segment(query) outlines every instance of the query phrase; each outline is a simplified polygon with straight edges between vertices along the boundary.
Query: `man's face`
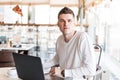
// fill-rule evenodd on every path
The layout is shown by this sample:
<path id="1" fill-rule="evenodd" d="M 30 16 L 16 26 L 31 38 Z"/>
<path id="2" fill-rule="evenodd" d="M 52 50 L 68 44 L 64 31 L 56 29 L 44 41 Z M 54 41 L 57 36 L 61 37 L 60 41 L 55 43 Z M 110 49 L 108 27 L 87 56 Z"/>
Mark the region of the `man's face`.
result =
<path id="1" fill-rule="evenodd" d="M 74 18 L 72 14 L 61 14 L 58 19 L 58 26 L 63 34 L 68 34 L 72 32 L 74 25 L 75 27 L 75 22 Z"/>

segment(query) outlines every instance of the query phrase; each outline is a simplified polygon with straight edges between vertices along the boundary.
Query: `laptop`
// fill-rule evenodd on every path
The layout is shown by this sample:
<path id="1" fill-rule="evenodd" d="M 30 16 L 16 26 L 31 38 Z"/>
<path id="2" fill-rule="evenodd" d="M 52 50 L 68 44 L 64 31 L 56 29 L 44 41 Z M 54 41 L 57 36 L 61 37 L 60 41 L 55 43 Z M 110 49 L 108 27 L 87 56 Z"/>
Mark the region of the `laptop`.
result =
<path id="1" fill-rule="evenodd" d="M 17 72 L 19 78 L 23 80 L 45 80 L 44 74 L 43 71 L 42 63 L 40 57 L 31 56 L 23 54 L 13 53 L 13 57 L 15 64 Z"/>

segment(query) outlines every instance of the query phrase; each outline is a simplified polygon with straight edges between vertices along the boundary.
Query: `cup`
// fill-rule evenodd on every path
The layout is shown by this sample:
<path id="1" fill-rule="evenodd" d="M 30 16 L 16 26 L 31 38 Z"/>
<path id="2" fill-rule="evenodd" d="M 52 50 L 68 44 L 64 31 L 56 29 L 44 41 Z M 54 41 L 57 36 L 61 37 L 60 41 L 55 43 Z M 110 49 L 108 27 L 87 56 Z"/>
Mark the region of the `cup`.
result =
<path id="1" fill-rule="evenodd" d="M 8 77 L 14 78 L 18 78 L 17 72 L 15 68 L 11 69 L 9 69 L 7 73 L 8 75 Z"/>

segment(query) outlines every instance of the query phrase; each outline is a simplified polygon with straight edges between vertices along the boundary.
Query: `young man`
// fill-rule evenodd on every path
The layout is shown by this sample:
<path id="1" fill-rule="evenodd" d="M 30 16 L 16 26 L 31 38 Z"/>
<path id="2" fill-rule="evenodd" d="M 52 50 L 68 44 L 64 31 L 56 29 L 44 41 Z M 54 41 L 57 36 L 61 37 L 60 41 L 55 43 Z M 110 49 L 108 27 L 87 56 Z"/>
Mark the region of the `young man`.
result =
<path id="1" fill-rule="evenodd" d="M 90 40 L 87 34 L 88 33 L 77 31 L 73 28 L 75 28 L 75 16 L 73 12 L 70 8 L 66 7 L 65 7 L 59 12 L 58 17 L 58 23 L 57 23 L 59 28 L 62 33 L 62 35 L 58 37 L 56 44 L 56 54 L 52 60 L 44 66 L 51 67 L 51 68 L 50 72 L 52 76 L 53 75 L 55 74 L 64 77 L 72 77 L 73 79 L 74 80 L 86 80 L 82 77 L 85 75 L 87 75 L 94 74 L 96 69 L 96 64 L 94 52 L 94 48 L 93 45 Z M 55 65 L 59 65 L 59 67 L 53 66 Z"/>

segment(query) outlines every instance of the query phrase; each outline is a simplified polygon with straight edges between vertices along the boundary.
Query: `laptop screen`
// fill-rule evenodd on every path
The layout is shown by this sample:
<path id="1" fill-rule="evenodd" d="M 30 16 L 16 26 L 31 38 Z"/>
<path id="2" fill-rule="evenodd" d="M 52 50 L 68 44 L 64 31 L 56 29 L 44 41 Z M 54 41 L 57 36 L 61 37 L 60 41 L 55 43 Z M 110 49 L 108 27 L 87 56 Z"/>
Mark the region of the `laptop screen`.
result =
<path id="1" fill-rule="evenodd" d="M 20 78 L 23 80 L 45 80 L 44 76 L 43 69 L 41 61 L 42 60 L 38 57 L 26 55 L 23 54 L 13 53 L 13 57 L 15 64 L 18 76 Z"/>

